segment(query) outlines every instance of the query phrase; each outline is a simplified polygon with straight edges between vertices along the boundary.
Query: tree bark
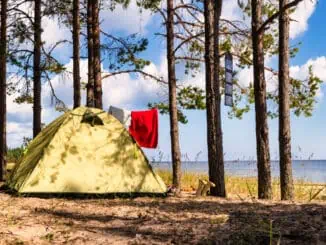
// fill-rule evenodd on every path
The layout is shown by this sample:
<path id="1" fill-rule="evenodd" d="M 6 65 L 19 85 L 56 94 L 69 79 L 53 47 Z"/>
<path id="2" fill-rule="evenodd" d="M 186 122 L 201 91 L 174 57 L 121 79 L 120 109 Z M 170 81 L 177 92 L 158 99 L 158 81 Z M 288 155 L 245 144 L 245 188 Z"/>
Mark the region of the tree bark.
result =
<path id="1" fill-rule="evenodd" d="M 221 160 L 218 150 L 221 150 L 217 145 L 218 140 L 217 135 L 222 133 L 217 126 L 218 122 L 218 118 L 217 114 L 219 109 L 218 110 L 217 88 L 217 84 L 219 81 L 215 74 L 216 70 L 215 65 L 220 62 L 215 59 L 215 51 L 218 40 L 215 40 L 216 35 L 215 26 L 215 21 L 214 0 L 205 0 L 204 3 L 205 27 L 205 60 L 206 82 L 206 106 L 207 128 L 207 136 L 208 156 L 209 178 L 210 181 L 217 184 L 216 188 L 211 188 L 211 194 L 225 196 L 225 191 L 223 191 L 223 184 L 219 183 L 221 181 L 220 176 L 220 170 L 221 170 L 219 165 Z M 222 157 L 223 159 L 223 152 Z"/>
<path id="2" fill-rule="evenodd" d="M 0 165 L 0 181 L 4 181 L 6 170 L 6 153 L 7 149 L 6 134 L 6 77 L 7 69 L 6 65 L 7 43 L 7 0 L 1 0 L 1 19 L 0 42 Z"/>
<path id="3" fill-rule="evenodd" d="M 264 71 L 264 60 L 263 37 L 264 33 L 258 31 L 262 23 L 262 0 L 251 0 L 252 14 L 252 42 L 253 48 L 254 82 L 255 109 L 256 121 L 257 167 L 258 165 L 258 198 L 263 199 L 272 199 L 272 189 L 271 172 L 270 163 L 269 140 L 269 135 L 267 111 L 266 92 L 266 83 Z"/>
<path id="4" fill-rule="evenodd" d="M 181 189 L 181 158 L 179 138 L 178 118 L 177 105 L 176 79 L 175 61 L 174 46 L 174 11 L 173 0 L 167 0 L 167 21 L 166 25 L 167 29 L 167 49 L 168 71 L 169 97 L 170 125 L 171 144 L 171 148 L 173 172 L 173 185 L 177 193 L 179 193 Z"/>
<path id="5" fill-rule="evenodd" d="M 94 80 L 94 84 L 95 88 L 94 92 L 95 102 L 95 107 L 98 108 L 102 109 L 103 108 L 102 97 L 102 90 L 101 69 L 101 60 L 100 39 L 100 33 L 99 12 L 99 1 L 97 0 L 93 0 L 93 34 L 94 56 L 93 64 Z"/>
<path id="6" fill-rule="evenodd" d="M 73 0 L 73 76 L 74 98 L 74 108 L 80 107 L 81 103 L 81 93 L 80 74 L 80 24 L 79 11 L 80 13 L 79 6 L 79 0 Z"/>
<path id="7" fill-rule="evenodd" d="M 87 94 L 86 103 L 87 107 L 93 107 L 95 106 L 94 101 L 94 65 L 93 67 L 94 59 L 94 55 L 93 34 L 93 7 L 92 0 L 86 0 L 87 2 L 87 30 L 88 50 L 88 77 L 87 90 Z"/>
<path id="8" fill-rule="evenodd" d="M 281 194 L 281 200 L 292 200 L 294 196 L 293 191 L 292 163 L 291 154 L 291 137 L 290 114 L 290 109 L 289 86 L 290 82 L 289 73 L 289 10 L 282 10 L 284 6 L 288 4 L 288 0 L 280 0 L 279 3 L 280 12 L 279 19 L 279 148 L 280 172 Z"/>
<path id="9" fill-rule="evenodd" d="M 210 193 L 215 196 L 226 197 L 225 183 L 224 174 L 224 165 L 223 142 L 223 138 L 221 116 L 221 98 L 220 89 L 221 83 L 219 74 L 220 70 L 220 63 L 219 40 L 219 27 L 220 19 L 222 8 L 222 0 L 214 0 L 214 17 L 215 21 L 214 26 L 215 45 L 214 50 L 214 86 L 216 102 L 216 153 L 217 161 L 212 163 L 212 176 L 210 176 L 210 181 L 214 183 L 216 187 L 211 187 Z"/>
<path id="10" fill-rule="evenodd" d="M 33 137 L 35 138 L 41 131 L 41 63 L 41 44 L 42 46 L 41 37 L 41 31 L 42 33 L 41 24 L 41 0 L 34 0 L 34 5 L 35 3 L 34 10 L 34 58 L 33 63 L 34 61 L 33 72 L 34 75 L 33 88 L 34 93 L 33 98 Z"/>

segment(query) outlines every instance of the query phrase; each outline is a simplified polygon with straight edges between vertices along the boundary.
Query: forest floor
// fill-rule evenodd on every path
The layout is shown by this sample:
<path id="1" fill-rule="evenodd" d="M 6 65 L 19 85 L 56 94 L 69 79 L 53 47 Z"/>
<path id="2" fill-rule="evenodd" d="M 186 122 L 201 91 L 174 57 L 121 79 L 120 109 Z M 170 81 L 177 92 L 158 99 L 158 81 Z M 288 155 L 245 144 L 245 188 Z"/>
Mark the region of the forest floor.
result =
<path id="1" fill-rule="evenodd" d="M 151 197 L 104 199 L 39 198 L 33 197 L 21 197 L 0 193 L 0 244 L 297 244 L 326 244 L 326 202 L 314 200 L 308 203 L 299 202 L 261 201 L 252 198 L 239 200 L 208 197 L 196 198 L 193 192 L 187 192 L 178 197 L 155 198 Z"/>

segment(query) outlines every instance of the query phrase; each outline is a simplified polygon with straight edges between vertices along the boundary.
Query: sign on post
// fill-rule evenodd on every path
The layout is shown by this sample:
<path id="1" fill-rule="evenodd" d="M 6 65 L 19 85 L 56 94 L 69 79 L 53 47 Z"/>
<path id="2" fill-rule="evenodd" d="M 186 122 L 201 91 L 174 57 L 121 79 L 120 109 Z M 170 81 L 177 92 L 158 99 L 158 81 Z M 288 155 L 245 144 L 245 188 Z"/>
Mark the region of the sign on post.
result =
<path id="1" fill-rule="evenodd" d="M 233 106 L 233 60 L 232 56 L 230 52 L 227 52 L 225 55 L 225 106 Z"/>

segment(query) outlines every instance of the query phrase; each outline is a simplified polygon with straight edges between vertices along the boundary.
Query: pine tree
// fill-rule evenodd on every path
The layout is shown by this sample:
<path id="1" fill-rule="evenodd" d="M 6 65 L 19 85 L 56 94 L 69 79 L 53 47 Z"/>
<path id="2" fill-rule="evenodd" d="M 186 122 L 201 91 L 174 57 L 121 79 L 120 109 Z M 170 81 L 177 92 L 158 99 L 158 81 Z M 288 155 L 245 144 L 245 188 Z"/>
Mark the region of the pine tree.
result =
<path id="1" fill-rule="evenodd" d="M 279 148 L 280 172 L 281 200 L 290 200 L 294 198 L 293 187 L 292 167 L 291 150 L 291 136 L 290 113 L 290 93 L 289 60 L 290 56 L 289 41 L 289 10 L 284 10 L 284 7 L 288 4 L 288 0 L 279 0 L 279 12 L 280 10 L 279 19 L 279 74 L 278 72 L 279 78 Z"/>
<path id="2" fill-rule="evenodd" d="M 215 170 L 210 177 L 210 180 L 216 185 L 210 190 L 211 195 L 223 197 L 226 197 L 225 183 L 224 174 L 224 163 L 223 140 L 221 112 L 221 96 L 220 89 L 221 85 L 220 72 L 220 45 L 219 43 L 220 37 L 219 33 L 220 29 L 220 20 L 222 8 L 223 0 L 214 0 L 214 38 L 215 42 L 214 57 L 214 86 L 216 101 L 216 146 L 217 162 L 211 162 L 213 170 Z"/>
<path id="3" fill-rule="evenodd" d="M 7 7 L 8 3 L 7 0 L 1 0 L 1 20 L 0 25 L 1 23 L 0 30 L 0 181 L 4 181 L 6 170 L 6 152 L 7 148 L 6 135 L 6 92 L 7 94 L 6 86 L 6 82 L 7 66 L 6 62 L 7 56 Z"/>
<path id="4" fill-rule="evenodd" d="M 209 179 L 216 184 L 216 188 L 211 188 L 211 194 L 218 196 L 225 196 L 224 178 L 223 157 L 223 152 L 219 152 L 219 150 L 223 150 L 223 146 L 216 143 L 222 143 L 222 139 L 217 139 L 218 136 L 222 137 L 221 124 L 221 117 L 216 114 L 220 113 L 220 99 L 216 98 L 221 96 L 217 95 L 219 91 L 219 85 L 218 70 L 220 69 L 215 66 L 219 64 L 219 51 L 215 52 L 218 40 L 217 26 L 220 13 L 221 4 L 220 2 L 215 5 L 214 0 L 205 0 L 204 3 L 205 29 L 205 60 L 206 82 L 206 104 L 207 126 L 207 139 L 208 155 Z"/>
<path id="5" fill-rule="evenodd" d="M 102 109 L 103 108 L 102 97 L 102 88 L 101 67 L 101 55 L 100 32 L 99 13 L 100 9 L 99 2 L 98 0 L 93 0 L 92 2 L 93 6 L 92 10 L 93 18 L 93 50 L 94 48 L 93 55 L 93 61 L 94 83 L 94 97 L 95 107 L 98 108 Z"/>
<path id="6" fill-rule="evenodd" d="M 168 71 L 169 97 L 169 102 L 170 124 L 171 143 L 171 147 L 173 170 L 173 184 L 176 189 L 177 195 L 180 191 L 181 187 L 181 157 L 179 139 L 178 115 L 177 106 L 176 75 L 175 66 L 174 39 L 174 5 L 173 0 L 167 0 L 167 21 L 166 25 L 167 33 L 167 49 Z"/>
<path id="7" fill-rule="evenodd" d="M 42 6 L 41 0 L 34 0 L 34 44 L 33 77 L 33 88 L 34 92 L 33 97 L 33 137 L 35 138 L 41 131 L 41 45 L 42 47 L 41 35 L 42 31 L 41 26 L 41 4 Z"/>
<path id="8" fill-rule="evenodd" d="M 264 33 L 259 31 L 262 24 L 262 0 L 251 0 L 252 16 L 252 37 L 253 59 L 254 85 L 255 108 L 256 122 L 257 165 L 258 169 L 258 197 L 261 199 L 272 199 L 272 187 L 269 144 L 268 115 L 267 117 L 266 87 L 264 57 L 264 46 L 263 41 Z"/>
<path id="9" fill-rule="evenodd" d="M 73 39 L 73 76 L 74 104 L 74 108 L 80 107 L 81 103 L 81 99 L 80 68 L 80 10 L 80 6 L 79 8 L 80 3 L 79 0 L 73 0 L 73 6 L 72 10 L 73 14 L 73 25 L 72 29 L 73 29 L 72 33 Z"/>
<path id="10" fill-rule="evenodd" d="M 94 101 L 94 65 L 93 67 L 94 59 L 94 52 L 93 31 L 93 23 L 94 25 L 93 16 L 93 5 L 91 0 L 86 0 L 87 2 L 87 38 L 88 46 L 87 44 L 88 50 L 88 75 L 87 90 L 87 94 L 86 103 L 87 107 L 93 107 L 95 106 Z"/>

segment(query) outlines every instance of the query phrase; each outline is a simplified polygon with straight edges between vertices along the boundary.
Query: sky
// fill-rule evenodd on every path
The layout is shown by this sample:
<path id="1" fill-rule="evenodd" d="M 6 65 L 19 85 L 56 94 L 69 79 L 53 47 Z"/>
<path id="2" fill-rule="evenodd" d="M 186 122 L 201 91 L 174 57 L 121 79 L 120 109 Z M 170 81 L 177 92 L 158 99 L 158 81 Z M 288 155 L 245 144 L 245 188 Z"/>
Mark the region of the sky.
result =
<path id="1" fill-rule="evenodd" d="M 324 81 L 326 81 L 326 49 L 324 44 L 326 40 L 326 28 L 321 28 L 326 10 L 326 1 L 303 0 L 292 15 L 292 19 L 290 35 L 292 44 L 302 42 L 298 55 L 291 60 L 290 74 L 296 78 L 303 78 L 307 76 L 309 66 L 311 65 L 315 74 Z M 131 6 L 127 9 L 117 8 L 114 12 L 106 11 L 101 12 L 102 29 L 107 32 L 123 36 L 138 32 L 149 39 L 149 46 L 143 57 L 152 61 L 145 71 L 167 77 L 166 46 L 163 38 L 154 34 L 163 31 L 160 18 L 147 11 L 140 11 L 132 0 Z M 324 95 L 326 91 L 324 82 L 316 98 L 318 102 L 312 116 L 308 118 L 291 115 L 292 145 L 293 159 L 326 159 L 325 145 L 326 141 L 326 132 L 325 128 L 326 116 L 326 99 Z M 148 108 L 146 103 L 156 101 L 161 95 L 162 87 L 154 81 L 139 76 L 124 74 L 103 81 L 103 98 L 104 110 L 112 105 L 130 110 L 139 110 Z M 236 119 L 229 119 L 227 114 L 230 109 L 222 104 L 222 121 L 225 159 L 230 160 L 247 160 L 256 159 L 255 120 L 254 107 L 249 113 L 245 114 L 242 120 Z M 180 124 L 180 141 L 183 160 L 207 160 L 206 127 L 206 111 L 187 111 L 188 125 Z M 21 145 L 23 137 L 32 137 L 32 105 L 24 104 L 18 105 L 13 102 L 15 94 L 8 97 L 8 147 L 15 147 Z M 150 160 L 170 160 L 170 142 L 169 117 L 160 115 L 159 122 L 159 145 L 157 149 L 145 151 Z M 71 39 L 71 32 L 55 20 L 43 18 L 43 40 L 46 45 L 50 45 L 61 39 Z M 57 95 L 71 108 L 73 103 L 72 76 L 56 76 L 51 80 Z M 55 111 L 52 103 L 48 84 L 44 84 L 42 88 L 42 122 L 48 124 L 61 114 Z M 271 159 L 278 159 L 278 119 L 269 120 L 270 144 Z M 230 20 L 235 20 L 243 18 L 235 0 L 225 0 L 221 16 Z M 64 45 L 58 48 L 54 54 L 65 66 L 68 70 L 72 71 L 72 46 Z M 249 84 L 252 80 L 252 69 L 240 70 L 237 76 L 241 84 Z M 204 88 L 205 75 L 203 71 L 194 79 L 190 77 L 186 83 L 197 85 Z M 87 81 L 87 60 L 81 60 L 81 73 L 82 81 Z M 267 65 L 277 68 L 277 56 L 266 60 Z M 85 101 L 85 91 L 83 91 L 83 104 Z M 106 68 L 105 61 L 103 67 L 104 72 Z"/>

